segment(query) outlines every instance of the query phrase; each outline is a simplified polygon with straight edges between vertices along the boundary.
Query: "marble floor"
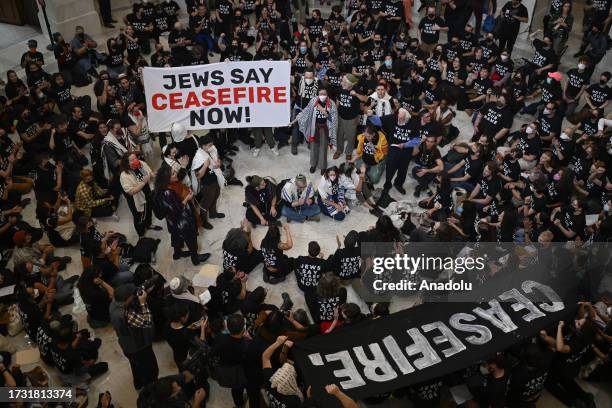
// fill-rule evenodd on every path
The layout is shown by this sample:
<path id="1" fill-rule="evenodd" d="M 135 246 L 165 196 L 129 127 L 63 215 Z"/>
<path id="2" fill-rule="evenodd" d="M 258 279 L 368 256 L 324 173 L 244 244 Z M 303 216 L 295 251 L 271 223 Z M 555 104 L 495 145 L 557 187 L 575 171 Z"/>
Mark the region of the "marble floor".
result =
<path id="1" fill-rule="evenodd" d="M 98 393 L 107 390 L 112 393 L 115 404 L 125 408 L 135 406 L 136 394 L 132 386 L 128 363 L 117 344 L 114 330 L 107 328 L 92 330 L 103 341 L 99 360 L 110 362 L 110 371 L 92 382 L 89 391 L 91 407 L 96 404 Z M 341 237 L 352 229 L 363 230 L 376 221 L 364 208 L 356 207 L 344 222 L 335 222 L 326 218 L 317 223 L 289 224 L 295 247 L 287 252 L 290 257 L 305 254 L 309 240 L 317 240 L 326 256 L 336 249 L 336 235 Z M 279 180 L 300 173 L 308 173 L 308 151 L 301 145 L 298 157 L 291 155 L 287 148 L 280 149 L 280 157 L 276 156 L 265 146 L 257 158 L 253 157 L 247 146 L 239 144 L 240 151 L 234 159 L 236 174 L 242 180 L 249 175 L 269 176 Z M 213 221 L 214 229 L 201 234 L 199 242 L 201 249 L 212 253 L 209 263 L 220 265 L 221 245 L 226 233 L 230 228 L 238 226 L 244 215 L 243 198 L 243 188 L 231 186 L 224 189 L 220 200 L 219 209 L 226 214 L 226 218 Z M 155 268 L 168 279 L 180 275 L 191 278 L 200 269 L 191 265 L 188 259 L 173 261 L 167 231 L 151 231 L 146 235 L 163 240 L 158 250 Z M 100 230 L 114 230 L 124 234 L 134 243 L 137 237 L 133 229 L 131 215 L 123 199 L 119 209 L 120 221 L 99 220 Z M 286 281 L 269 288 L 267 303 L 280 304 L 282 291 L 290 293 L 297 308 L 305 308 L 304 299 L 296 286 L 294 277 L 290 275 Z M 20 55 L 26 50 L 25 40 L 3 49 L 0 44 L 0 74 L 18 65 Z M 165 342 L 155 343 L 154 348 L 160 368 L 160 376 L 176 373 L 169 346 Z M 230 392 L 213 383 L 208 407 L 223 408 L 232 406 Z M 453 123 L 460 128 L 460 140 L 467 140 L 472 135 L 472 127 L 468 116 L 459 111 Z M 599 407 L 612 406 L 612 390 L 594 387 L 588 384 L 584 387 L 594 393 Z M 87 326 L 84 307 L 78 296 L 75 304 L 63 309 L 63 313 L 71 313 L 83 328 Z M 57 250 L 58 255 L 71 255 L 75 261 L 63 273 L 64 277 L 80 273 L 77 248 Z M 260 266 L 249 275 L 248 288 L 252 289 L 263 284 Z M 538 403 L 538 407 L 557 407 L 563 405 L 546 392 Z M 568 56 L 574 53 L 578 45 L 576 38 L 572 38 L 563 63 L 568 66 L 572 64 Z M 530 46 L 523 40 L 518 40 L 516 57 L 529 54 Z M 41 46 L 41 52 L 45 52 L 48 73 L 56 69 L 54 57 Z M 21 333 L 13 339 L 21 350 L 29 347 L 28 339 Z M 391 400 L 379 406 L 384 407 L 406 407 L 411 405 L 407 401 Z M 256 228 L 253 232 L 253 241 L 257 247 L 265 232 L 265 228 Z M 76 95 L 90 94 L 95 102 L 92 86 L 74 90 Z M 348 301 L 365 306 L 350 287 Z M 102 45 L 109 34 L 114 34 L 117 30 L 107 30 L 95 39 Z M 25 218 L 29 221 L 35 223 L 34 209 L 31 205 L 25 212 Z M 409 301 L 391 306 L 395 310 L 409 306 Z M 414 181 L 408 180 L 405 187 L 409 192 L 414 189 Z M 515 126 L 529 119 L 518 115 Z M 36 39 L 42 44 L 47 44 L 40 34 Z M 123 16 L 124 10 L 114 13 L 115 18 Z M 332 159 L 329 153 L 330 165 L 341 163 Z M 156 168 L 160 163 L 153 162 L 151 167 Z M 409 194 L 405 199 L 415 202 Z M 156 220 L 156 224 L 163 225 L 162 221 Z M 312 180 L 318 182 L 318 174 Z M 326 12 L 329 7 L 321 7 Z M 609 66 L 602 62 L 601 67 Z"/>

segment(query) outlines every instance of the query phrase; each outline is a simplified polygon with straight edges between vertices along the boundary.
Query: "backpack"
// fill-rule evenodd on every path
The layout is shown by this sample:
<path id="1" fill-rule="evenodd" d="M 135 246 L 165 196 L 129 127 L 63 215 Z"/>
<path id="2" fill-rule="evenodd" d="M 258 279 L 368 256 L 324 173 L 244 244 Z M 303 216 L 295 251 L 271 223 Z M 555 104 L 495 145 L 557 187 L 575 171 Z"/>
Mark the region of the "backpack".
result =
<path id="1" fill-rule="evenodd" d="M 162 200 L 162 196 L 163 192 L 159 192 L 161 193 L 156 193 L 154 196 L 153 203 L 153 207 L 152 209 L 153 213 L 157 219 L 161 220 L 165 219 L 165 218 L 167 214 L 167 209 Z"/>

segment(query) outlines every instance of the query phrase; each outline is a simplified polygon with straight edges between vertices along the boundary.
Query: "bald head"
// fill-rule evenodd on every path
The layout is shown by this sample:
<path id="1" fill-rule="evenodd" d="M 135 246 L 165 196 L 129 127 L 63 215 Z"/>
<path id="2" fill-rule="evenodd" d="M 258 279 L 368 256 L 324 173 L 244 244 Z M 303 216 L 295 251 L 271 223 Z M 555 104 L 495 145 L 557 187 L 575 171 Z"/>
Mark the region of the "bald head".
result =
<path id="1" fill-rule="evenodd" d="M 398 122 L 402 124 L 406 123 L 409 117 L 409 112 L 408 110 L 404 108 L 400 108 L 398 111 Z"/>

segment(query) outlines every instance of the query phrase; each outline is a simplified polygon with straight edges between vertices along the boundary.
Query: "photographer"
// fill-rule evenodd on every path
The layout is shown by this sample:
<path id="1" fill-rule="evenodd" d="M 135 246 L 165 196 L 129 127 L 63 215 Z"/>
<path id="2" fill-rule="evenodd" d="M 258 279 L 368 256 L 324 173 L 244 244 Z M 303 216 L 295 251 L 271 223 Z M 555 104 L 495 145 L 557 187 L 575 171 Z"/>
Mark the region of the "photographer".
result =
<path id="1" fill-rule="evenodd" d="M 175 363 L 180 372 L 186 359 L 196 336 L 201 341 L 206 341 L 205 333 L 209 317 L 200 315 L 192 316 L 187 306 L 182 303 L 177 303 L 172 305 L 168 308 L 167 315 L 169 322 L 164 329 L 165 338 L 172 349 Z M 187 321 L 197 319 L 194 323 L 189 324 Z"/>
<path id="2" fill-rule="evenodd" d="M 129 361 L 131 368 L 134 386 L 137 390 L 157 379 L 159 371 L 152 345 L 155 330 L 151 313 L 147 304 L 147 292 L 143 290 L 137 291 L 137 287 L 132 284 L 123 284 L 114 290 L 114 299 L 110 306 L 110 314 L 111 322 L 117 335 L 119 344 L 124 354 Z"/>
<path id="3" fill-rule="evenodd" d="M 101 279 L 102 271 L 98 266 L 91 266 L 84 269 L 83 273 L 80 278 L 77 286 L 82 299 L 86 306 L 87 310 L 87 322 L 93 329 L 107 326 L 110 322 L 109 308 L 114 292 L 113 287 Z"/>
<path id="4" fill-rule="evenodd" d="M 133 276 L 133 283 L 140 288 L 148 292 L 147 303 L 153 317 L 153 321 L 155 329 L 155 340 L 163 339 L 163 331 L 167 321 L 165 313 L 167 292 L 164 287 L 166 280 L 163 276 L 148 264 L 142 263 L 135 268 Z"/>

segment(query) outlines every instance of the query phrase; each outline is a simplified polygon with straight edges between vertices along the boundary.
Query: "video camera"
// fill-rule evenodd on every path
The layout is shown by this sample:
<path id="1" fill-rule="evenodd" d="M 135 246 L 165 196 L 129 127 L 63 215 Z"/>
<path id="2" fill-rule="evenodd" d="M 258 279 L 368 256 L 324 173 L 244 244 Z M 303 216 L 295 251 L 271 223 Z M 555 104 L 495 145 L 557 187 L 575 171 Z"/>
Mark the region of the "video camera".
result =
<path id="1" fill-rule="evenodd" d="M 290 297 L 288 293 L 284 292 L 281 295 L 283 302 L 279 308 L 280 311 L 282 312 L 286 315 L 288 315 L 291 310 L 293 306 L 293 302 Z"/>
<path id="2" fill-rule="evenodd" d="M 137 294 L 138 296 L 142 296 L 145 292 L 161 283 L 163 283 L 163 279 L 161 275 L 157 274 L 153 274 L 150 278 L 145 281 L 139 286 L 137 290 Z"/>

